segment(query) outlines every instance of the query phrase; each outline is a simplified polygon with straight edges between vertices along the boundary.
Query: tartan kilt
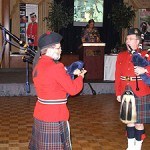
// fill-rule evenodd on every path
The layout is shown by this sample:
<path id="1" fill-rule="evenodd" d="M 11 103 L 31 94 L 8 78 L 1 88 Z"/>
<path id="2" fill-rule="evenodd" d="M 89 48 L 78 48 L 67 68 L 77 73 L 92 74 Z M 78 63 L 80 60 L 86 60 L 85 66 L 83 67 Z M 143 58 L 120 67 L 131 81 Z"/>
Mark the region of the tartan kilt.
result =
<path id="1" fill-rule="evenodd" d="M 142 123 L 142 124 L 146 123 L 150 123 L 150 95 L 146 95 L 148 96 L 139 97 L 135 97 L 136 106 L 137 118 L 137 122 L 135 123 Z"/>
<path id="2" fill-rule="evenodd" d="M 38 120 L 34 118 L 34 121 L 32 129 L 32 134 L 31 139 L 29 145 L 29 149 L 32 150 L 71 150 L 70 133 L 69 125 L 68 121 L 52 122 L 45 122 Z"/>

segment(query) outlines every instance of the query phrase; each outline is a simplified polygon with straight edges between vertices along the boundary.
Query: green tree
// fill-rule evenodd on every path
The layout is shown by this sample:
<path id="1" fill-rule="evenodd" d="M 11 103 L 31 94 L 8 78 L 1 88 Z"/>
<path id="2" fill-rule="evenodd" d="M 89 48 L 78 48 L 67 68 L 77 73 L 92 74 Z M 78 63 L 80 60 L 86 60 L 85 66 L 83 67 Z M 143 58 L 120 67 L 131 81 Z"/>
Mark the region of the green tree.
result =
<path id="1" fill-rule="evenodd" d="M 134 21 L 135 15 L 135 11 L 132 6 L 128 6 L 127 4 L 123 3 L 115 3 L 112 7 L 111 19 L 112 23 L 113 24 L 115 29 L 119 32 L 120 40 L 121 43 L 122 31 L 122 30 L 126 30 L 124 29 L 131 27 L 132 23 L 133 19 Z"/>
<path id="2" fill-rule="evenodd" d="M 59 29 L 66 28 L 67 28 L 68 24 L 74 23 L 73 22 L 73 10 L 71 8 L 67 8 L 63 6 L 63 2 L 58 3 L 54 2 L 53 3 L 49 3 L 49 9 L 48 16 L 43 19 L 47 22 L 47 25 L 48 29 L 53 31 L 58 32 L 61 30 Z"/>

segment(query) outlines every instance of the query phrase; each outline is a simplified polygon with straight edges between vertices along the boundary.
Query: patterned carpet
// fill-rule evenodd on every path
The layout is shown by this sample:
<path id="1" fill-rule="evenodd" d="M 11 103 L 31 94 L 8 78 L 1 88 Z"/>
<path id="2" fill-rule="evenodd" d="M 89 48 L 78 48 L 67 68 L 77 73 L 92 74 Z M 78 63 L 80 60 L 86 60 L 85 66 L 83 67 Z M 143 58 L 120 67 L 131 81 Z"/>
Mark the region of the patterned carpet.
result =
<path id="1" fill-rule="evenodd" d="M 118 115 L 119 113 L 119 103 L 115 99 L 117 98 L 112 94 L 103 94 L 94 96 L 92 95 L 78 96 L 69 98 L 68 107 L 70 111 L 70 121 L 72 142 L 73 150 L 125 150 L 126 148 L 127 142 L 126 138 L 124 134 L 125 125 L 119 121 Z M 36 97 L 30 97 L 32 96 L 24 97 L 20 97 L 0 97 L 0 150 L 28 150 L 28 145 L 30 138 L 31 134 L 32 122 L 32 115 L 36 100 Z M 143 144 L 143 150 L 150 150 L 150 130 L 149 125 L 145 125 L 147 136 Z"/>

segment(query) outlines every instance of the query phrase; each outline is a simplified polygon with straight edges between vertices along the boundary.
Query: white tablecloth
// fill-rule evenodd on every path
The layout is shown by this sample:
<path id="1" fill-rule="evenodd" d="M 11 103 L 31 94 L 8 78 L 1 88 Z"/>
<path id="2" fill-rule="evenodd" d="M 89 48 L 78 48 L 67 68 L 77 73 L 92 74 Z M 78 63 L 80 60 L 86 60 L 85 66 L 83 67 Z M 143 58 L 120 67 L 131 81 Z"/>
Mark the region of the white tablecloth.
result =
<path id="1" fill-rule="evenodd" d="M 113 81 L 115 80 L 115 68 L 116 64 L 117 54 L 113 54 L 109 55 L 105 55 L 104 58 L 104 80 L 108 80 Z"/>

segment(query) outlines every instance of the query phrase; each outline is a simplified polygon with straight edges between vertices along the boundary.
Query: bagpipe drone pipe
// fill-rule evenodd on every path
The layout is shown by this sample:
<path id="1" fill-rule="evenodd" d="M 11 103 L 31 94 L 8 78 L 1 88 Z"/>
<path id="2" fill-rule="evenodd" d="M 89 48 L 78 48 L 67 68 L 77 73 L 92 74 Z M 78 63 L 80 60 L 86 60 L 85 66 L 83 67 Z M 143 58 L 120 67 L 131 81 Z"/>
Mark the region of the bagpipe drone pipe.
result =
<path id="1" fill-rule="evenodd" d="M 150 49 L 147 50 L 147 55 L 146 53 L 145 57 L 142 57 L 137 51 L 132 49 L 130 45 L 129 47 L 131 51 L 130 52 L 132 55 L 132 63 L 134 64 L 135 68 L 136 66 L 145 67 L 150 65 L 150 61 L 147 60 L 147 58 L 148 58 L 150 53 Z M 140 76 L 143 81 L 148 85 L 150 85 L 150 77 L 148 76 L 146 75 L 148 74 L 141 74 Z"/>
<path id="2" fill-rule="evenodd" d="M 33 63 L 32 62 L 36 52 L 29 48 L 26 43 L 21 40 L 16 36 L 9 31 L 1 24 L 0 23 L 0 28 L 2 31 L 3 40 L 2 49 L 0 52 L 0 65 L 2 62 L 5 49 L 5 45 L 8 43 L 20 49 L 21 50 L 23 50 L 27 56 L 25 56 L 22 58 L 25 63 L 26 61 L 26 89 L 27 93 L 30 93 L 29 75 L 29 63 Z M 14 42 L 10 41 L 7 37 L 6 35 L 7 35 L 14 40 Z"/>
<path id="3" fill-rule="evenodd" d="M 6 29 L 5 27 L 0 24 L 0 29 L 2 30 L 3 40 L 4 41 L 2 47 L 2 51 L 0 51 L 0 61 L 2 61 L 5 48 L 5 46 L 8 42 L 9 43 L 14 46 L 20 49 L 21 50 L 23 50 L 28 57 L 23 57 L 22 59 L 26 62 L 32 63 L 34 57 L 36 53 L 37 52 L 32 49 L 28 47 L 28 45 L 19 38 Z M 8 35 L 18 43 L 15 43 L 11 41 L 8 39 L 7 39 L 6 35 Z"/>

